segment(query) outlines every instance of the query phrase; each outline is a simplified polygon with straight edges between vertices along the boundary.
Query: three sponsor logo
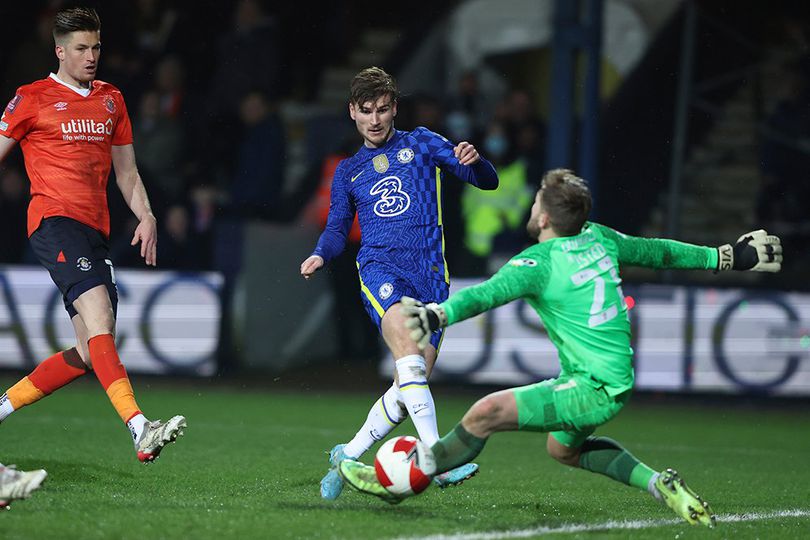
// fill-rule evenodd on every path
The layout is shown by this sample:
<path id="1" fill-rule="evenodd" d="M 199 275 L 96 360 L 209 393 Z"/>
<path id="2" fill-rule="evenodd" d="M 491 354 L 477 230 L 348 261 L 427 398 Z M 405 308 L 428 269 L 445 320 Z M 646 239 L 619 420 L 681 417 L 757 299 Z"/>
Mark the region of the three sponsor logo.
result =
<path id="1" fill-rule="evenodd" d="M 398 176 L 392 175 L 377 181 L 369 191 L 370 195 L 379 197 L 373 208 L 374 213 L 381 218 L 394 217 L 402 214 L 410 208 L 411 200 L 409 194 L 402 189 L 402 181 Z M 375 172 L 382 174 L 390 170 L 390 163 L 386 154 L 378 154 L 371 159 Z M 402 164 L 406 164 L 414 160 L 416 154 L 412 148 L 406 147 L 396 152 L 396 160 Z M 351 177 L 352 184 L 364 172 L 363 171 Z"/>
<path id="2" fill-rule="evenodd" d="M 394 217 L 402 214 L 410 207 L 411 201 L 410 196 L 406 192 L 402 190 L 402 183 L 399 177 L 393 176 L 388 176 L 376 182 L 369 192 L 370 195 L 379 196 L 379 200 L 375 202 L 373 210 L 376 215 L 383 218 L 390 217 Z"/>

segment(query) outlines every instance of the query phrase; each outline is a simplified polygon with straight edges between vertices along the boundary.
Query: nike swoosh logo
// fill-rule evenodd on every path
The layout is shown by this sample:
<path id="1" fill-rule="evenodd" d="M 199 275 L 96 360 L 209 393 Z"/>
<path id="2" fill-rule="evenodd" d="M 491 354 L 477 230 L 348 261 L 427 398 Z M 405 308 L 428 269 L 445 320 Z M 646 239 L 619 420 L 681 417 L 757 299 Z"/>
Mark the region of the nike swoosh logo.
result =
<path id="1" fill-rule="evenodd" d="M 429 408 L 429 404 L 416 404 L 413 406 L 413 410 L 412 414 L 416 415 L 417 413 L 421 412 L 421 411 Z"/>
<path id="2" fill-rule="evenodd" d="M 361 171 L 361 172 L 351 178 L 351 183 L 353 183 L 362 173 L 363 175 L 363 171 Z"/>

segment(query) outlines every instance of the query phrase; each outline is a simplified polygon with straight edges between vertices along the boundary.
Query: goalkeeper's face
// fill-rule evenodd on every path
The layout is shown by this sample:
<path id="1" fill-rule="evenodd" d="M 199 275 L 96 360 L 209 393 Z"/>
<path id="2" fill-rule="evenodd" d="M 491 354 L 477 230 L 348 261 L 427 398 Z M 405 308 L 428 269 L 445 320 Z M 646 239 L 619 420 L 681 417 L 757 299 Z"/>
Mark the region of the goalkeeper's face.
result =
<path id="1" fill-rule="evenodd" d="M 541 198 L 542 190 L 538 190 L 531 211 L 526 227 L 527 232 L 531 238 L 538 239 L 542 229 L 542 224 L 541 222 L 543 219 L 548 220 L 547 216 L 542 209 L 542 202 Z"/>
<path id="2" fill-rule="evenodd" d="M 349 110 L 351 118 L 355 121 L 357 129 L 364 139 L 364 143 L 367 147 L 374 148 L 381 147 L 389 140 L 393 133 L 393 121 L 397 111 L 397 104 L 390 95 L 384 95 L 373 101 L 369 100 L 364 103 L 349 103 Z"/>

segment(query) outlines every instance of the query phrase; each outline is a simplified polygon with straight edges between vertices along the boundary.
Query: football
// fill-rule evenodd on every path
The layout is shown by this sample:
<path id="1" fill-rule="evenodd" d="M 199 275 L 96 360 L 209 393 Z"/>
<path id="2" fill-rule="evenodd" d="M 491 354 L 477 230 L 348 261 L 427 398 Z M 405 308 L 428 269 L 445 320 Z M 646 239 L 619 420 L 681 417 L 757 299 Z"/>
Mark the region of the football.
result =
<path id="1" fill-rule="evenodd" d="M 435 471 L 435 461 L 430 447 L 412 436 L 401 436 L 389 440 L 380 447 L 376 455 L 374 464 L 378 481 L 391 493 L 398 496 L 405 497 L 423 492 L 429 485 L 432 478 L 423 471 Z"/>

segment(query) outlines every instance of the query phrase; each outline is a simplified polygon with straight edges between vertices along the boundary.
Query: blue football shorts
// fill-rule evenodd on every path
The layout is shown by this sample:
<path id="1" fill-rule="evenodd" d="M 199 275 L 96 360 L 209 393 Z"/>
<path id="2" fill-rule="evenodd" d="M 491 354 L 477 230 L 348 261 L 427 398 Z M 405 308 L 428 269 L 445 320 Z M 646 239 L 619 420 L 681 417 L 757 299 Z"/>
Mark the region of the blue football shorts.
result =
<path id="1" fill-rule="evenodd" d="M 441 303 L 449 297 L 449 284 L 442 280 L 438 280 L 431 276 L 420 276 L 406 273 L 386 264 L 377 262 L 369 262 L 362 265 L 359 269 L 359 274 L 362 300 L 369 316 L 380 331 L 382 318 L 389 308 L 396 303 L 404 296 L 408 296 L 426 303 L 434 302 Z M 438 350 L 445 329 L 440 329 L 431 336 L 430 343 Z"/>

